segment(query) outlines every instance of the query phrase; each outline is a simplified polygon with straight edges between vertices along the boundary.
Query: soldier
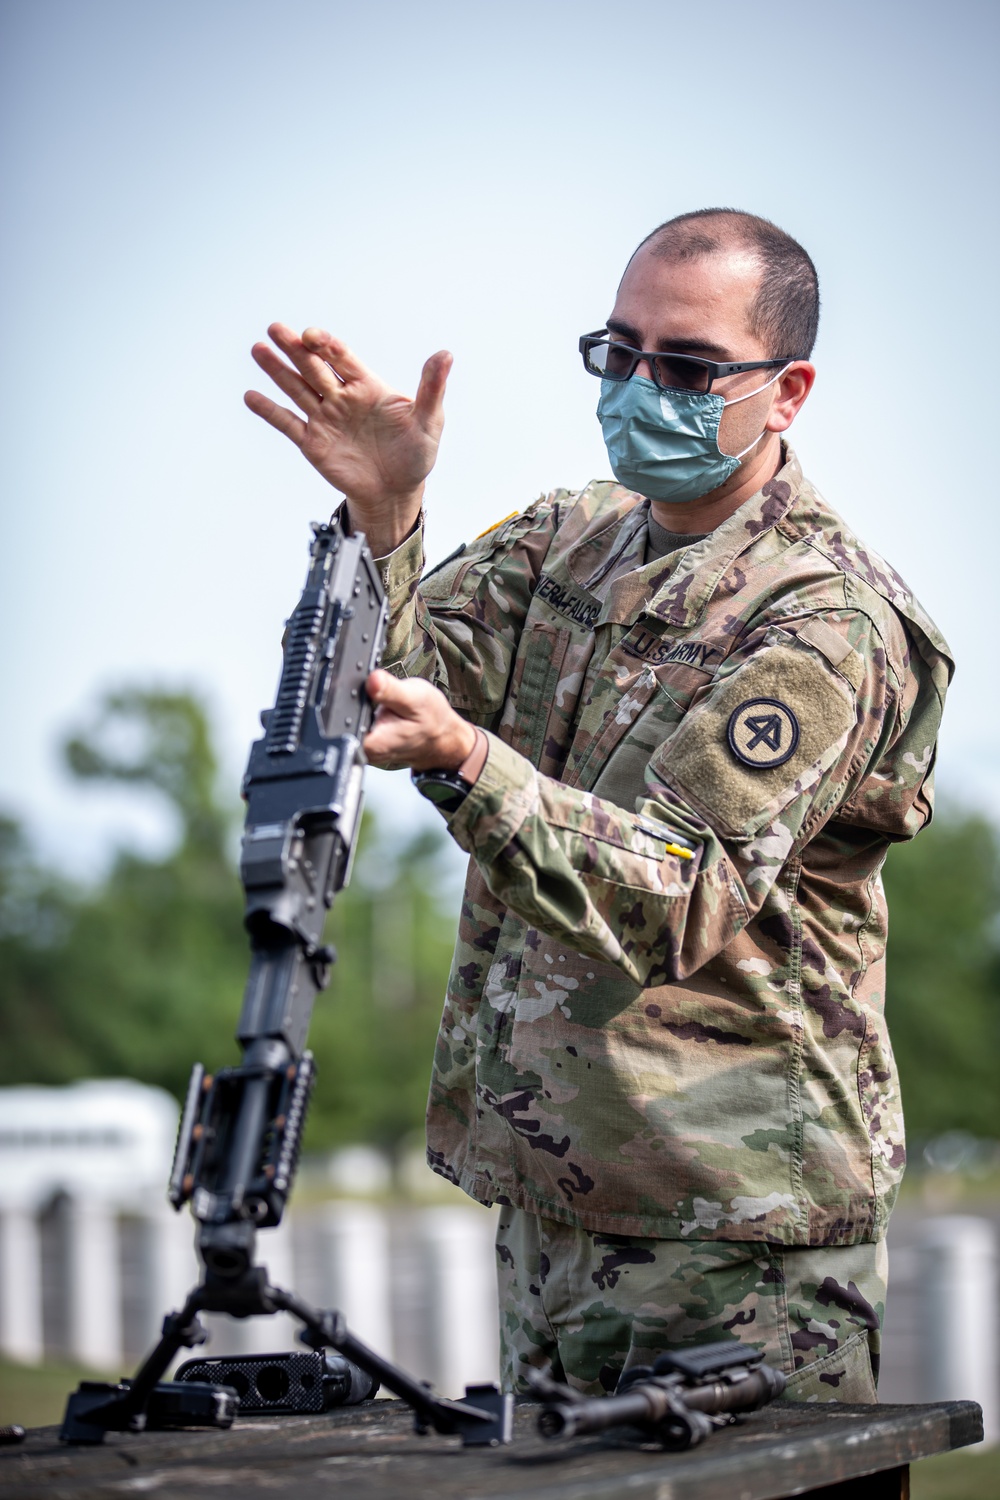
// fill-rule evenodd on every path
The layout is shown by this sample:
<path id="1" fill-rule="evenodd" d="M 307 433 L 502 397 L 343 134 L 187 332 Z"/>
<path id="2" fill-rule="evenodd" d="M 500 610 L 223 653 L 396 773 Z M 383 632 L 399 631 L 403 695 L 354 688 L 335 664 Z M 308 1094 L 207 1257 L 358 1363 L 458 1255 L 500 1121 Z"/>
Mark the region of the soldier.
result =
<path id="1" fill-rule="evenodd" d="M 658 1349 L 737 1334 L 786 1371 L 790 1399 L 874 1401 L 886 1277 L 884 1233 L 905 1160 L 898 1085 L 883 1015 L 887 918 L 879 873 L 891 842 L 910 838 L 930 819 L 936 733 L 952 662 L 942 637 L 897 574 L 862 544 L 808 482 L 784 436 L 811 390 L 818 302 L 815 267 L 800 246 L 768 221 L 732 210 L 703 210 L 660 225 L 631 257 L 606 326 L 580 339 L 584 367 L 602 381 L 598 410 L 616 482 L 551 492 L 424 574 L 422 493 L 440 438 L 448 354 L 428 359 L 413 402 L 388 389 L 331 335 L 274 325 L 253 356 L 303 415 L 248 392 L 250 408 L 290 438 L 346 499 L 349 524 L 367 531 L 392 607 L 387 666 L 369 681 L 379 711 L 365 747 L 375 765 L 412 767 L 471 859 L 454 962 L 439 1035 L 427 1119 L 430 1164 L 482 1203 L 497 1203 L 503 1381 L 523 1391 L 527 1367 L 550 1362 L 557 1377 L 592 1395 L 612 1389 L 624 1364 L 648 1363 Z"/>

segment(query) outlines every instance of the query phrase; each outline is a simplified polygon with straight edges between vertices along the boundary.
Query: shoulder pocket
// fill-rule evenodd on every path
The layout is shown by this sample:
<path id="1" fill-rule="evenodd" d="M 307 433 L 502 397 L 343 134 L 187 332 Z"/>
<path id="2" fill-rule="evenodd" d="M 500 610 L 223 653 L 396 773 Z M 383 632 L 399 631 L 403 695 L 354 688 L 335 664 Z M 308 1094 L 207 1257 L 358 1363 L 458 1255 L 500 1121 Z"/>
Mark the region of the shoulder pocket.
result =
<path id="1" fill-rule="evenodd" d="M 527 510 L 513 515 L 470 542 L 461 546 L 441 563 L 424 574 L 420 584 L 420 593 L 427 602 L 436 605 L 454 603 L 471 591 L 464 587 L 469 574 L 475 571 L 477 578 L 492 567 L 495 559 L 508 551 L 541 521 L 544 503 L 537 503 Z"/>

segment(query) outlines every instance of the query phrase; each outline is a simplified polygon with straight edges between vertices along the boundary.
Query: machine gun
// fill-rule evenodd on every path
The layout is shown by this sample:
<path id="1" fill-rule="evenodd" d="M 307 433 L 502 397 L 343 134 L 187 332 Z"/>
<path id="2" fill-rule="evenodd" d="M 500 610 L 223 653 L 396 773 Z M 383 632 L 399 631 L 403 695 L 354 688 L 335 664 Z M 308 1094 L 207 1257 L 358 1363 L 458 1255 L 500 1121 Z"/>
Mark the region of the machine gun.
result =
<path id="1" fill-rule="evenodd" d="M 534 1393 L 544 1405 L 538 1417 L 538 1430 L 545 1438 L 570 1437 L 597 1432 L 620 1426 L 636 1427 L 669 1451 L 680 1451 L 702 1443 L 714 1428 L 738 1420 L 737 1414 L 757 1409 L 779 1396 L 786 1385 L 782 1372 L 762 1362 L 763 1355 L 742 1345 L 738 1340 L 725 1339 L 684 1350 L 663 1352 L 651 1366 L 635 1366 L 623 1372 L 613 1397 L 590 1399 L 538 1372 L 530 1379 Z"/>
<path id="2" fill-rule="evenodd" d="M 230 1425 L 238 1406 L 238 1390 L 210 1380 L 161 1380 L 178 1350 L 200 1344 L 208 1337 L 197 1315 L 205 1310 L 242 1317 L 288 1311 L 304 1325 L 299 1338 L 316 1351 L 333 1347 L 354 1367 L 339 1384 L 339 1401 L 363 1401 L 383 1384 L 414 1407 L 418 1429 L 461 1434 L 465 1443 L 509 1442 L 513 1403 L 492 1387 L 470 1387 L 466 1402 L 446 1401 L 354 1338 L 338 1312 L 318 1310 L 268 1282 L 266 1268 L 254 1263 L 257 1230 L 279 1225 L 293 1183 L 315 1069 L 306 1041 L 315 997 L 327 984 L 336 953 L 322 941 L 325 916 L 349 877 L 359 830 L 364 768 L 363 739 L 373 714 L 364 683 L 381 658 L 388 614 L 381 583 L 363 534 L 346 535 L 336 524 L 314 524 L 309 573 L 284 639 L 283 665 L 275 705 L 261 716 L 264 734 L 252 747 L 242 789 L 247 806 L 240 867 L 252 960 L 237 1031 L 242 1061 L 213 1075 L 196 1063 L 183 1108 L 168 1195 L 176 1210 L 190 1202 L 204 1274 L 180 1310 L 165 1317 L 161 1339 L 132 1380 L 84 1383 L 69 1397 L 61 1437 L 70 1443 L 100 1443 L 106 1430 Z"/>

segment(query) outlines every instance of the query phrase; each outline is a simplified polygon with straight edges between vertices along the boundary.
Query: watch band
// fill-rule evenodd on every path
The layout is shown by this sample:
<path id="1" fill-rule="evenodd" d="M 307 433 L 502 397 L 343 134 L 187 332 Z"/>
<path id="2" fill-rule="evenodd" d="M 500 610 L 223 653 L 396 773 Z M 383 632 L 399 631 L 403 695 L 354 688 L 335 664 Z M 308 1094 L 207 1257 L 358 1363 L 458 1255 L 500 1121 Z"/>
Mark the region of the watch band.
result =
<path id="1" fill-rule="evenodd" d="M 421 794 L 449 816 L 453 815 L 459 808 L 473 785 L 456 771 L 430 769 L 432 770 L 411 771 L 411 781 Z"/>

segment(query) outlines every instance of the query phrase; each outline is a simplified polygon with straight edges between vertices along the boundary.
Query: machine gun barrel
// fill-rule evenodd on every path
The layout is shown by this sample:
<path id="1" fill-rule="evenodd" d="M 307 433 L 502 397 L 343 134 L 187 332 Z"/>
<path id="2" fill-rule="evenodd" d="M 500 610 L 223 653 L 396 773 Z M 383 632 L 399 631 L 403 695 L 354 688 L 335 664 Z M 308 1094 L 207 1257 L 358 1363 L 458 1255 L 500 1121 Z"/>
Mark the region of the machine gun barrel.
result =
<path id="1" fill-rule="evenodd" d="M 619 1425 L 632 1425 L 643 1426 L 659 1421 L 669 1413 L 670 1407 L 666 1393 L 651 1387 L 640 1387 L 629 1394 L 576 1402 L 555 1402 L 546 1406 L 538 1417 L 538 1431 L 547 1438 L 572 1437 L 600 1432 Z"/>
<path id="2" fill-rule="evenodd" d="M 763 1363 L 741 1380 L 731 1383 L 720 1382 L 684 1389 L 682 1400 L 688 1408 L 710 1414 L 718 1414 L 755 1410 L 775 1399 L 783 1392 L 786 1382 L 782 1372 Z"/>

